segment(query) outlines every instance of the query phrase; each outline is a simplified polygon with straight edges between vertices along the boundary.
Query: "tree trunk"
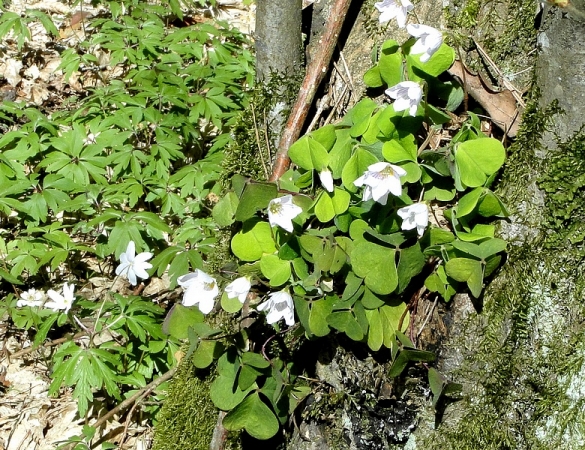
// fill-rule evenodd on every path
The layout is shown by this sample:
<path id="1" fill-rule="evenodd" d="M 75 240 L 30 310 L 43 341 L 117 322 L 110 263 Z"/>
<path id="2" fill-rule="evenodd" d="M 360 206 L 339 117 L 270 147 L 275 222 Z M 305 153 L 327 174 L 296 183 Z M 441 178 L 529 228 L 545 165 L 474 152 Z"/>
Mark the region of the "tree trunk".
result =
<path id="1" fill-rule="evenodd" d="M 285 76 L 291 76 L 300 69 L 302 61 L 301 23 L 302 1 L 298 0 L 277 1 L 273 0 L 257 0 L 255 37 L 256 49 L 256 73 L 258 81 L 268 82 L 271 77 L 271 72 L 276 72 Z"/>

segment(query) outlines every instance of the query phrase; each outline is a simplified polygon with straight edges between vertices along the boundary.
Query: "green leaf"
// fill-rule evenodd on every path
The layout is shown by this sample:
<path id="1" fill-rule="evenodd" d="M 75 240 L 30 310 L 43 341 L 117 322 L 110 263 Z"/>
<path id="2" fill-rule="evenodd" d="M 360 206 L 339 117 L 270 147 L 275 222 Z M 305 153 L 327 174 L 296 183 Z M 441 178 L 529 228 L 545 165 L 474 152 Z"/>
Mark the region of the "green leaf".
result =
<path id="1" fill-rule="evenodd" d="M 239 200 L 236 194 L 230 191 L 215 205 L 212 212 L 212 216 L 219 226 L 224 227 L 229 226 L 234 223 L 235 219 L 235 215 L 239 204 Z"/>
<path id="2" fill-rule="evenodd" d="M 243 353 L 241 359 L 242 364 L 244 364 L 260 369 L 265 369 L 270 367 L 270 363 L 260 354 L 248 351 Z"/>
<path id="3" fill-rule="evenodd" d="M 478 187 L 474 189 L 462 197 L 459 201 L 457 207 L 457 217 L 463 217 L 473 212 L 483 192 L 483 188 Z"/>
<path id="4" fill-rule="evenodd" d="M 401 162 L 408 161 L 416 162 L 417 159 L 416 148 L 414 150 L 403 147 L 399 142 L 395 140 L 384 142 L 383 147 L 383 155 L 386 160 L 392 163 L 397 163 Z"/>
<path id="5" fill-rule="evenodd" d="M 381 347 L 384 341 L 384 331 L 382 318 L 380 313 L 378 309 L 366 309 L 365 312 L 369 325 L 367 339 L 367 343 L 370 349 L 374 351 L 378 351 Z"/>
<path id="6" fill-rule="evenodd" d="M 355 192 L 359 189 L 352 183 L 357 179 L 362 176 L 369 166 L 377 162 L 378 162 L 377 158 L 370 152 L 360 147 L 359 146 L 345 165 L 342 172 L 342 182 L 346 189 L 351 192 Z"/>
<path id="7" fill-rule="evenodd" d="M 329 155 L 327 149 L 310 135 L 305 135 L 289 147 L 288 155 L 294 163 L 306 170 L 314 170 L 321 171 L 327 167 L 329 163 Z"/>
<path id="8" fill-rule="evenodd" d="M 186 339 L 188 336 L 188 328 L 196 323 L 202 323 L 204 320 L 204 316 L 197 307 L 186 307 L 177 303 L 172 306 L 163 323 L 162 328 L 163 332 L 177 339 Z"/>
<path id="9" fill-rule="evenodd" d="M 383 86 L 384 82 L 381 77 L 379 66 L 375 66 L 367 71 L 364 75 L 364 84 L 371 88 L 375 88 Z"/>
<path id="10" fill-rule="evenodd" d="M 244 189 L 235 213 L 235 220 L 243 222 L 253 217 L 257 211 L 266 209 L 270 201 L 278 196 L 278 189 L 276 183 L 260 182 L 249 182 Z"/>
<path id="11" fill-rule="evenodd" d="M 262 222 L 257 220 L 251 220 L 244 223 L 243 229 L 232 238 L 231 244 L 231 248 L 235 256 L 244 261 L 257 261 L 265 254 L 271 254 L 276 252 L 275 244 L 273 239 L 270 225 L 266 222 Z"/>
<path id="12" fill-rule="evenodd" d="M 391 348 L 392 344 L 396 340 L 397 332 L 402 331 L 398 329 L 401 319 L 402 321 L 402 330 L 405 330 L 409 324 L 410 315 L 407 311 L 407 304 L 399 300 L 396 304 L 386 304 L 379 308 L 384 334 L 383 342 L 385 347 Z"/>
<path id="13" fill-rule="evenodd" d="M 426 262 L 426 259 L 420 248 L 420 244 L 418 242 L 413 246 L 399 250 L 399 263 L 397 267 L 398 281 L 398 294 L 404 291 L 410 282 L 412 278 L 419 274 L 422 270 Z"/>
<path id="14" fill-rule="evenodd" d="M 289 281 L 291 274 L 291 266 L 289 261 L 280 259 L 276 254 L 272 254 L 262 256 L 260 263 L 260 267 L 263 275 L 270 280 L 270 285 L 274 287 L 280 286 Z"/>
<path id="15" fill-rule="evenodd" d="M 420 59 L 421 55 L 407 55 L 407 61 L 409 72 L 409 79 L 416 81 L 418 79 L 424 78 L 423 74 L 427 74 L 433 77 L 437 77 L 451 67 L 455 59 L 455 53 L 452 47 L 451 47 L 443 43 L 440 47 L 427 62 L 421 62 Z M 408 51 L 410 51 L 410 46 L 408 46 Z"/>
<path id="16" fill-rule="evenodd" d="M 460 282 L 466 282 L 471 292 L 474 297 L 479 297 L 483 288 L 483 270 L 481 262 L 476 260 L 472 260 L 467 258 L 454 258 L 446 262 L 445 268 L 447 275 Z"/>
<path id="17" fill-rule="evenodd" d="M 235 375 L 231 376 L 220 374 L 213 382 L 210 389 L 210 397 L 215 406 L 219 409 L 226 411 L 231 410 L 241 403 L 248 394 L 250 392 L 255 388 L 255 383 L 245 390 L 241 390 L 235 382 Z"/>
<path id="18" fill-rule="evenodd" d="M 487 181 L 488 177 L 497 172 L 503 164 L 505 159 L 505 150 L 502 144 L 498 140 L 491 138 L 482 138 L 462 142 L 455 147 L 455 159 L 460 177 L 461 181 L 465 186 L 472 187 L 482 186 Z"/>
<path id="19" fill-rule="evenodd" d="M 224 350 L 224 346 L 220 341 L 214 340 L 202 340 L 199 344 L 193 355 L 192 360 L 195 367 L 202 369 L 209 367 L 213 362 L 217 358 L 223 354 Z"/>
<path id="20" fill-rule="evenodd" d="M 334 179 L 338 179 L 341 178 L 343 169 L 351 156 L 353 147 L 356 141 L 351 137 L 349 129 L 340 129 L 336 131 L 336 140 L 334 145 L 330 151 L 330 160 L 329 164 Z"/>
<path id="21" fill-rule="evenodd" d="M 356 244 L 351 253 L 351 262 L 354 273 L 359 277 L 364 278 L 367 287 L 377 294 L 383 295 L 388 294 L 395 290 L 398 284 L 398 277 L 395 262 L 395 250 L 390 249 L 367 241 L 361 241 Z"/>
<path id="22" fill-rule="evenodd" d="M 327 321 L 330 326 L 344 333 L 353 340 L 360 341 L 364 338 L 364 333 L 355 316 L 349 311 L 337 311 L 339 312 L 334 312 L 327 317 Z"/>
<path id="23" fill-rule="evenodd" d="M 237 297 L 229 298 L 226 292 L 224 291 L 221 298 L 221 306 L 223 310 L 229 313 L 237 313 L 242 309 L 243 305 Z"/>
<path id="24" fill-rule="evenodd" d="M 253 393 L 237 406 L 224 417 L 222 424 L 228 431 L 238 431 L 243 429 L 254 438 L 262 440 L 266 440 L 274 436 L 279 431 L 279 423 L 277 418 L 268 406 L 263 402 L 258 393 Z"/>
<path id="25" fill-rule="evenodd" d="M 348 209 L 350 200 L 350 194 L 346 191 L 339 188 L 335 188 L 333 194 L 326 191 L 322 191 L 315 205 L 315 214 L 320 222 L 324 223 L 330 221 L 337 215 L 344 213 Z"/>
<path id="26" fill-rule="evenodd" d="M 434 353 L 431 352 L 413 349 L 404 349 L 399 352 L 398 357 L 394 361 L 389 371 L 388 376 L 392 378 L 399 376 L 407 366 L 409 362 L 430 362 L 434 361 L 436 357 Z"/>
<path id="27" fill-rule="evenodd" d="M 325 148 L 327 152 L 330 152 L 335 143 L 337 138 L 336 132 L 336 128 L 333 124 L 329 124 L 314 131 L 310 133 L 311 137 Z"/>
<path id="28" fill-rule="evenodd" d="M 478 209 L 479 214 L 484 217 L 490 217 L 494 216 L 499 217 L 508 217 L 509 214 L 505 206 L 499 197 L 491 191 L 486 189 L 484 192 L 484 196 L 480 199 Z"/>
<path id="29" fill-rule="evenodd" d="M 327 318 L 332 311 L 333 305 L 335 301 L 335 297 L 332 296 L 312 302 L 310 306 L 309 325 L 311 333 L 318 337 L 326 336 L 330 331 L 327 320 Z"/>
<path id="30" fill-rule="evenodd" d="M 403 57 L 401 50 L 401 48 L 397 42 L 393 40 L 386 40 L 382 46 L 378 64 L 378 66 L 382 80 L 390 87 L 395 85 L 402 81 L 403 73 L 402 65 Z"/>

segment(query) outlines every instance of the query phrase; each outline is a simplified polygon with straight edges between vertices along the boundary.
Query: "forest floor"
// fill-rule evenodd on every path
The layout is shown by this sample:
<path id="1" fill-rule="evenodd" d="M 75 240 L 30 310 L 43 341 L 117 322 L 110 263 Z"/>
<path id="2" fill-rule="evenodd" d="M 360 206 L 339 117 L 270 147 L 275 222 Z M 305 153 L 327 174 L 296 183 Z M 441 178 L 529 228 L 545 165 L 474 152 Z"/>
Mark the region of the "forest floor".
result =
<path id="1" fill-rule="evenodd" d="M 50 343 L 33 350 L 31 336 L 15 327 L 8 318 L 0 318 L 0 450 L 46 450 L 58 448 L 59 443 L 71 437 L 81 435 L 84 426 L 107 413 L 105 406 L 99 407 L 99 397 L 85 417 L 79 418 L 77 404 L 68 389 L 61 389 L 58 397 L 49 397 L 50 373 L 50 355 L 53 348 Z M 109 13 L 104 6 L 93 7 L 90 2 L 74 3 L 75 7 L 57 0 L 42 0 L 38 2 L 16 0 L 7 5 L 7 10 L 26 17 L 30 10 L 42 11 L 49 16 L 59 31 L 58 37 L 51 36 L 40 22 L 34 20 L 28 24 L 31 38 L 19 46 L 19 36 L 11 32 L 0 41 L 0 100 L 24 102 L 48 115 L 55 111 L 66 109 L 71 100 L 93 86 L 96 80 L 76 72 L 67 80 L 58 68 L 61 62 L 60 54 L 64 48 L 74 48 L 84 41 L 86 33 L 91 31 L 90 18 L 100 15 L 104 16 Z M 131 408 L 130 414 L 123 413 L 107 423 L 100 433 L 104 442 L 116 442 L 121 449 L 147 450 L 152 444 L 153 430 L 150 418 L 141 414 L 139 408 Z M 254 7 L 243 6 L 242 0 L 218 0 L 216 8 L 192 11 L 185 15 L 196 21 L 225 20 L 246 34 L 251 34 L 254 24 Z M 117 66 L 103 68 L 111 73 L 105 79 L 115 78 Z M 54 341 L 60 336 L 51 336 Z"/>

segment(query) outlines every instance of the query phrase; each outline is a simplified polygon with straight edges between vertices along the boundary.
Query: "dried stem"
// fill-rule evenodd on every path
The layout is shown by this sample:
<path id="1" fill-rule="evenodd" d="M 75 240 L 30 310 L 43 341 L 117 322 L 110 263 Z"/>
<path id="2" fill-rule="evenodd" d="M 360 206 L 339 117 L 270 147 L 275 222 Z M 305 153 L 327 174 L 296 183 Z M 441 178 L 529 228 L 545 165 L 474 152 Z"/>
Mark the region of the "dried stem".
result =
<path id="1" fill-rule="evenodd" d="M 350 6 L 351 0 L 336 0 L 330 12 L 326 28 L 317 45 L 318 50 L 308 67 L 296 101 L 294 105 L 280 140 L 270 180 L 275 181 L 288 169 L 290 162 L 288 155 L 288 149 L 299 136 L 319 86 L 326 74 L 341 31 L 344 19 Z"/>

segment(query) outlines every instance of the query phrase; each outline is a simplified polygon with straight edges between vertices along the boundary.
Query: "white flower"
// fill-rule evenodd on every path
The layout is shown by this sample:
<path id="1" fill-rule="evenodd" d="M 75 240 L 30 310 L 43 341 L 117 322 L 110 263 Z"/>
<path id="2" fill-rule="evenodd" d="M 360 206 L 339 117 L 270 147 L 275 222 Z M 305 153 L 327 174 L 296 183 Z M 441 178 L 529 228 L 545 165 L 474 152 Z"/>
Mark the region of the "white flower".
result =
<path id="1" fill-rule="evenodd" d="M 331 171 L 327 169 L 325 169 L 319 173 L 319 176 L 321 183 L 325 189 L 329 192 L 333 192 L 334 190 L 334 183 Z"/>
<path id="2" fill-rule="evenodd" d="M 378 2 L 374 4 L 380 13 L 379 22 L 384 23 L 389 21 L 394 18 L 396 18 L 399 27 L 404 29 L 407 18 L 407 13 L 414 8 L 413 4 L 408 0 L 383 0 L 382 2 Z"/>
<path id="3" fill-rule="evenodd" d="M 34 307 L 41 306 L 46 299 L 46 294 L 42 291 L 32 288 L 27 291 L 20 294 L 21 299 L 17 301 L 17 307 L 28 306 Z"/>
<path id="4" fill-rule="evenodd" d="M 363 202 L 371 199 L 383 205 L 387 203 L 388 194 L 391 193 L 396 196 L 402 195 L 402 188 L 400 178 L 407 173 L 403 168 L 384 162 L 378 162 L 369 166 L 367 171 L 360 177 L 353 182 L 355 186 L 366 186 L 363 195 Z"/>
<path id="5" fill-rule="evenodd" d="M 268 206 L 268 218 L 271 226 L 275 226 L 277 225 L 289 232 L 293 232 L 293 227 L 292 220 L 302 212 L 302 208 L 294 204 L 292 196 L 291 194 L 271 200 Z"/>
<path id="6" fill-rule="evenodd" d="M 399 216 L 403 219 L 402 226 L 401 225 L 402 230 L 411 230 L 416 228 L 419 236 L 422 236 L 429 222 L 428 211 L 427 205 L 424 203 L 415 203 L 415 204 L 400 208 L 397 212 Z"/>
<path id="7" fill-rule="evenodd" d="M 74 292 L 75 286 L 71 284 L 64 283 L 62 290 L 63 295 L 53 290 L 48 290 L 47 294 L 52 301 L 46 302 L 43 307 L 55 310 L 64 310 L 65 313 L 67 313 L 71 307 L 73 302 L 75 299 Z"/>
<path id="8" fill-rule="evenodd" d="M 143 252 L 136 255 L 135 252 L 135 243 L 130 240 L 125 253 L 120 254 L 120 264 L 116 269 L 116 275 L 125 275 L 134 287 L 137 283 L 137 277 L 144 279 L 148 279 L 149 275 L 145 270 L 152 268 L 152 264 L 145 262 L 152 258 L 152 253 L 148 252 Z"/>
<path id="9" fill-rule="evenodd" d="M 177 282 L 184 289 L 183 306 L 191 306 L 198 304 L 199 310 L 204 314 L 208 314 L 213 308 L 215 304 L 215 299 L 219 292 L 219 288 L 215 279 L 203 271 L 196 269 L 194 273 L 189 273 L 177 278 Z"/>
<path id="10" fill-rule="evenodd" d="M 409 109 L 409 113 L 411 116 L 415 116 L 417 111 L 418 106 L 422 98 L 422 94 L 423 92 L 421 87 L 418 83 L 410 81 L 404 81 L 386 90 L 385 94 L 396 100 L 394 103 L 394 110 L 398 112 Z"/>
<path id="11" fill-rule="evenodd" d="M 237 297 L 240 302 L 244 303 L 249 292 L 251 287 L 251 283 L 249 277 L 240 277 L 235 280 L 228 285 L 225 289 L 228 298 L 232 299 Z"/>
<path id="12" fill-rule="evenodd" d="M 260 311 L 268 310 L 266 318 L 268 324 L 272 324 L 284 318 L 287 325 L 290 326 L 294 325 L 294 304 L 291 295 L 285 291 L 278 292 L 269 294 L 269 299 L 263 303 L 259 305 L 257 309 Z"/>
<path id="13" fill-rule="evenodd" d="M 430 58 L 440 47 L 443 41 L 443 34 L 438 30 L 429 26 L 421 24 L 409 24 L 406 28 L 410 35 L 419 38 L 410 49 L 410 54 L 423 54 L 420 58 L 420 62 L 427 62 Z"/>

